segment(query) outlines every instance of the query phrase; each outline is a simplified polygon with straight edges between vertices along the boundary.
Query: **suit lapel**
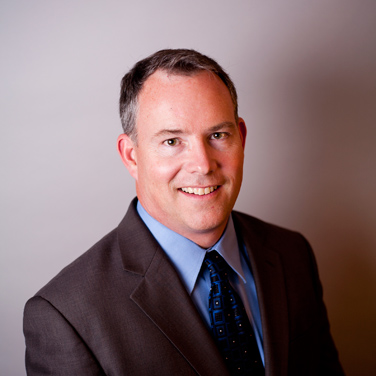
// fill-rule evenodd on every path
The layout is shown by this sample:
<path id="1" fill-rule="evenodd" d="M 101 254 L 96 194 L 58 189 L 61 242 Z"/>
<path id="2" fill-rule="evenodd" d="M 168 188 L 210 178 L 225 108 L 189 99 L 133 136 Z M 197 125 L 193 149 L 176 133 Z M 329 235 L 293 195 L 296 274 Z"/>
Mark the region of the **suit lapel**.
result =
<path id="1" fill-rule="evenodd" d="M 193 304 L 192 301 L 174 270 L 162 252 L 157 252 L 143 280 L 135 290 L 131 296 L 133 300 L 163 333 L 186 359 L 196 371 L 199 375 L 226 375 L 227 371 L 218 351 L 209 333 L 196 309 Z M 213 364 L 217 365 L 215 368 L 217 373 L 213 372 Z"/>
<path id="2" fill-rule="evenodd" d="M 264 245 L 266 234 L 261 222 L 251 218 L 251 223 L 245 223 L 242 217 L 234 212 L 234 220 L 236 227 L 239 231 L 248 253 L 255 281 L 260 309 L 262 323 L 263 341 L 266 369 L 266 376 L 277 376 L 287 375 L 288 345 L 289 339 L 287 301 L 283 270 L 280 259 L 278 254 Z"/>
<path id="3" fill-rule="evenodd" d="M 216 375 L 229 375 L 226 367 L 216 346 L 178 275 L 165 254 L 137 214 L 135 207 L 136 201 L 133 201 L 123 221 L 119 226 L 119 245 L 122 255 L 123 265 L 126 270 L 145 276 L 131 294 L 132 299 L 186 359 L 199 375 L 205 375 L 209 376 Z M 213 372 L 213 364 L 217 365 Z M 132 253 L 128 250 L 136 250 Z"/>

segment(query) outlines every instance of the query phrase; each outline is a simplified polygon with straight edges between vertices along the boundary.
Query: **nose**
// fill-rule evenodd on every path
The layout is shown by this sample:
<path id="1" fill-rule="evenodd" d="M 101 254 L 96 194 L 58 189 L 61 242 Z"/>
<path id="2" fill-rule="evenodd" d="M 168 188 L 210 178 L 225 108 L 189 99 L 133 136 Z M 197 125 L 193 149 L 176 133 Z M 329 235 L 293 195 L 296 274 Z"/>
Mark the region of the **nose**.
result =
<path id="1" fill-rule="evenodd" d="M 187 152 L 186 170 L 190 173 L 205 175 L 209 174 L 214 171 L 217 167 L 217 162 L 215 158 L 215 154 L 213 149 L 211 148 L 209 144 L 203 141 L 194 141 L 190 146 Z"/>

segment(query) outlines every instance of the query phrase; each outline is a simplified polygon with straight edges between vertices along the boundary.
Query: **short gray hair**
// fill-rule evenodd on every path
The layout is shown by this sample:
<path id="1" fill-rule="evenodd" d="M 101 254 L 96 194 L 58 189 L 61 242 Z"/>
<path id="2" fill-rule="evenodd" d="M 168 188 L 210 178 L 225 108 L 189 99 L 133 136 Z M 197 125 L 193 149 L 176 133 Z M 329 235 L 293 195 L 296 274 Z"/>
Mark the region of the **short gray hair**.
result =
<path id="1" fill-rule="evenodd" d="M 167 49 L 161 50 L 138 62 L 134 66 L 122 79 L 119 106 L 120 116 L 124 133 L 132 138 L 136 143 L 137 137 L 136 120 L 138 109 L 138 97 L 146 80 L 159 69 L 171 74 L 191 76 L 201 71 L 208 71 L 218 76 L 223 82 L 229 90 L 234 107 L 234 112 L 236 123 L 238 120 L 238 103 L 236 90 L 234 84 L 227 73 L 221 67 L 216 61 L 194 50 L 184 49 Z"/>

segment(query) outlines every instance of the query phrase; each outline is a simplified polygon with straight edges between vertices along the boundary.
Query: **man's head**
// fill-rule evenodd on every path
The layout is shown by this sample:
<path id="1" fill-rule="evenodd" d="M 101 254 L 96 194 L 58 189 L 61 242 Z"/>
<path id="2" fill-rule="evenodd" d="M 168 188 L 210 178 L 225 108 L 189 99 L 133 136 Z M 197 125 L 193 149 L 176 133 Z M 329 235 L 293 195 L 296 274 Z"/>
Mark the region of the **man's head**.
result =
<path id="1" fill-rule="evenodd" d="M 175 61 L 179 61 L 181 55 L 192 55 L 216 66 L 222 77 L 209 69 L 193 69 L 191 63 L 178 63 L 179 69 L 154 67 L 151 73 L 138 81 L 135 67 L 122 81 L 122 97 L 129 99 L 121 101 L 131 103 L 134 96 L 134 115 L 122 117 L 135 123 L 137 139 L 133 129 L 118 137 L 118 149 L 123 161 L 130 173 L 135 179 L 138 199 L 149 214 L 166 226 L 203 247 L 209 247 L 219 239 L 225 228 L 241 186 L 246 130 L 244 121 L 237 117 L 236 95 L 234 86 L 218 64 L 194 51 L 176 50 Z M 146 66 L 145 60 L 163 61 L 163 55 L 167 55 L 166 60 L 173 61 L 174 50 L 161 51 L 136 65 Z M 127 95 L 128 86 L 133 93 Z M 125 122 L 126 128 L 131 124 Z M 137 83 L 130 84 L 134 79 Z"/>
<path id="2" fill-rule="evenodd" d="M 201 71 L 205 71 L 213 73 L 220 78 L 229 90 L 234 107 L 235 120 L 238 116 L 238 106 L 236 89 L 232 81 L 228 75 L 220 66 L 216 61 L 194 50 L 182 49 L 168 49 L 161 50 L 146 58 L 136 63 L 132 69 L 122 78 L 119 105 L 120 116 L 124 133 L 131 137 L 136 141 L 137 135 L 136 121 L 138 108 L 138 97 L 146 80 L 154 73 L 158 70 L 162 70 L 170 74 L 175 75 L 191 76 Z"/>

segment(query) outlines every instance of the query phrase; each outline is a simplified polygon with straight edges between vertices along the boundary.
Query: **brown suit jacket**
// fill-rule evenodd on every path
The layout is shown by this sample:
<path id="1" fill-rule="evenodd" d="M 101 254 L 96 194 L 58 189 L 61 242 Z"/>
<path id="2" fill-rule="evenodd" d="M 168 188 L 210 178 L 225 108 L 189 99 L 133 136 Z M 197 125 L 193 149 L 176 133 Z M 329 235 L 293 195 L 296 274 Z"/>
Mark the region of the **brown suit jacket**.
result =
<path id="1" fill-rule="evenodd" d="M 120 225 L 60 273 L 27 302 L 24 315 L 24 332 L 26 340 L 26 366 L 28 375 L 199 375 L 203 376 L 228 375 L 225 365 L 207 329 L 171 263 L 138 215 L 134 199 Z M 244 242 L 248 251 L 257 289 L 262 320 L 266 369 L 266 376 L 343 375 L 330 333 L 314 256 L 308 244 L 301 235 L 263 222 L 247 215 L 232 212 L 236 230 Z"/>

